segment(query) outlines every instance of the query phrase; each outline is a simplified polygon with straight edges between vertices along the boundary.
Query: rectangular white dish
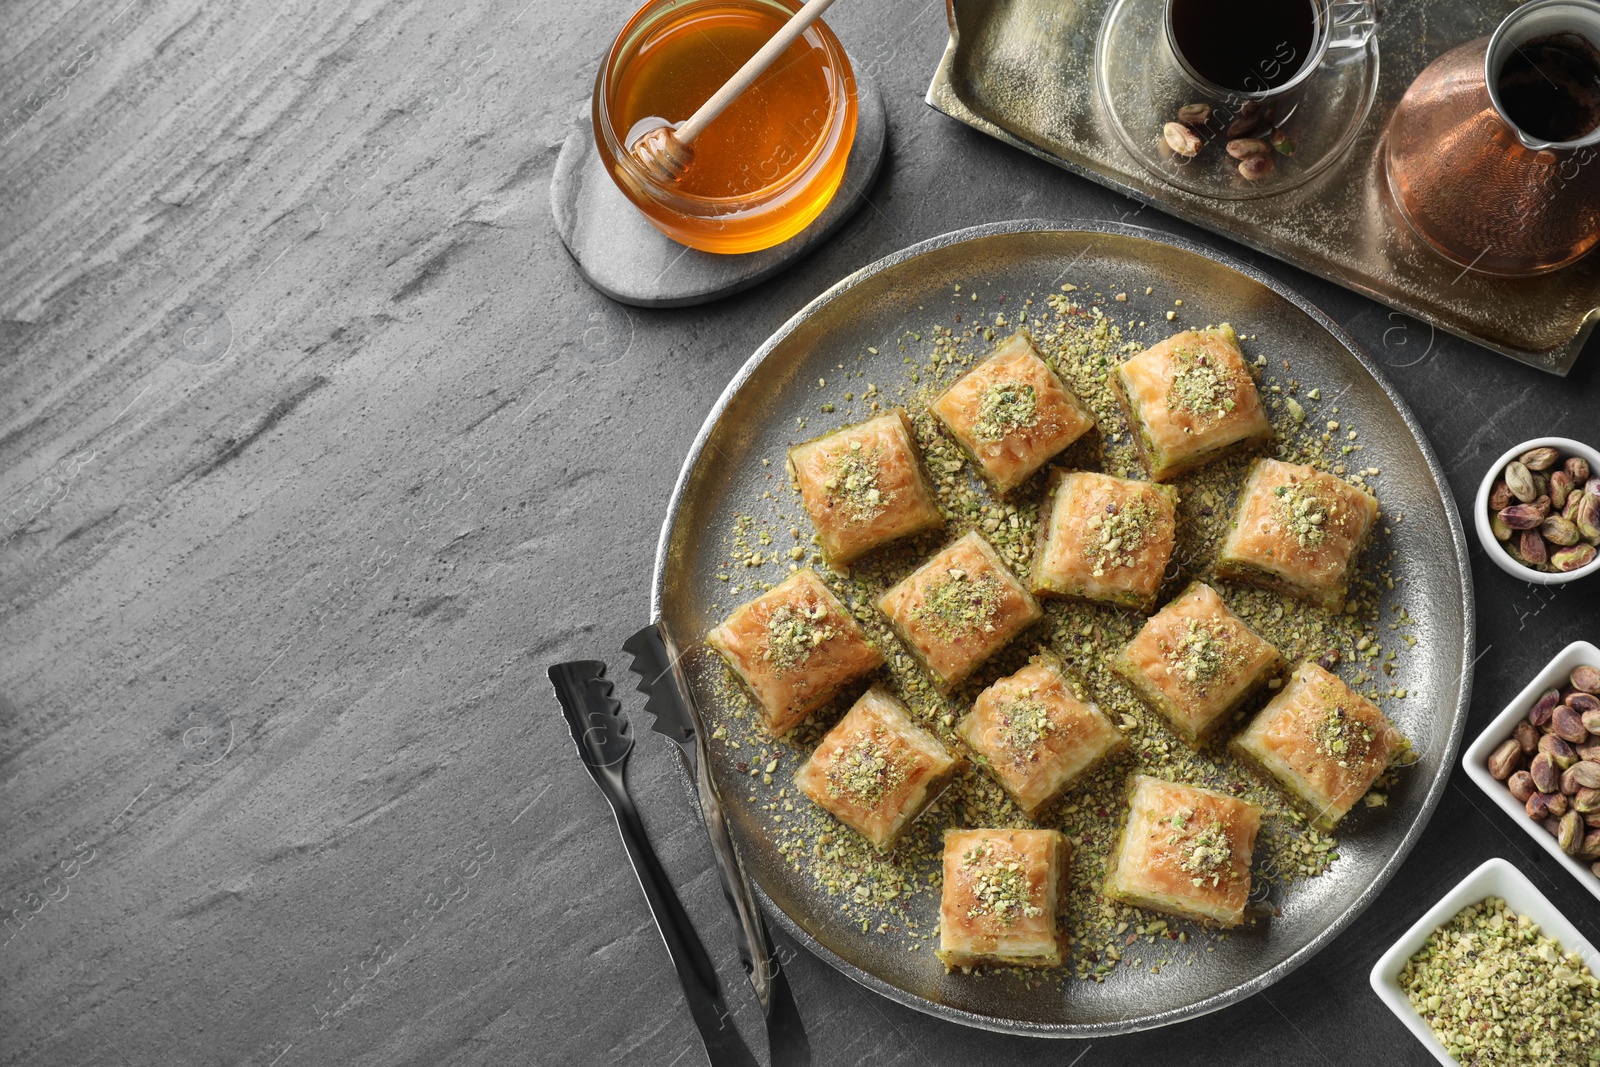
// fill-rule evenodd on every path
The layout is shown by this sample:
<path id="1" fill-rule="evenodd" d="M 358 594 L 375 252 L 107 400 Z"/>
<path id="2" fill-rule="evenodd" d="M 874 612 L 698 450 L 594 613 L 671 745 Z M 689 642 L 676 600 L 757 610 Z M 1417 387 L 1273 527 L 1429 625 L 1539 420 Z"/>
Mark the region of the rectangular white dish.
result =
<path id="1" fill-rule="evenodd" d="M 1427 938 L 1464 908 L 1492 896 L 1504 899 L 1511 909 L 1536 921 L 1542 932 L 1559 943 L 1564 951 L 1576 951 L 1592 972 L 1600 973 L 1600 954 L 1541 892 L 1509 862 L 1496 856 L 1474 870 L 1416 922 L 1379 960 L 1370 974 L 1370 985 L 1382 1000 L 1441 1063 L 1450 1067 L 1457 1064 L 1420 1014 L 1412 1006 L 1399 984 L 1399 975 L 1412 955 L 1421 948 Z"/>
<path id="2" fill-rule="evenodd" d="M 1525 808 L 1511 794 L 1505 783 L 1494 779 L 1489 773 L 1486 764 L 1488 757 L 1499 743 L 1510 737 L 1516 724 L 1526 715 L 1543 690 L 1562 687 L 1573 668 L 1584 663 L 1600 667 L 1600 649 L 1590 642 L 1578 641 L 1567 646 L 1533 679 L 1466 749 L 1461 761 L 1466 773 L 1513 822 L 1537 842 L 1571 873 L 1592 894 L 1600 900 L 1600 879 L 1591 874 L 1589 865 L 1563 853 L 1554 836 L 1528 818 Z"/>

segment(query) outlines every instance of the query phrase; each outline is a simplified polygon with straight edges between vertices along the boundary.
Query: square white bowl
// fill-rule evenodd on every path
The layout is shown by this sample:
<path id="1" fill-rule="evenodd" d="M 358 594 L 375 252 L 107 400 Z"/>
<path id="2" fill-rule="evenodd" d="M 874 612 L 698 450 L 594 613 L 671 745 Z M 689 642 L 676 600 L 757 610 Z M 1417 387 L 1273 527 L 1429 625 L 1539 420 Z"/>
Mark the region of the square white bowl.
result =
<path id="1" fill-rule="evenodd" d="M 1544 690 L 1563 687 L 1573 667 L 1585 663 L 1600 668 L 1600 649 L 1588 642 L 1578 641 L 1566 647 L 1536 676 L 1466 749 L 1461 761 L 1468 776 L 1519 826 L 1561 863 L 1592 894 L 1600 900 L 1600 880 L 1589 869 L 1589 865 L 1565 854 L 1560 848 L 1554 836 L 1528 817 L 1524 806 L 1513 797 L 1505 783 L 1494 779 L 1489 773 L 1486 764 L 1488 757 L 1501 742 L 1511 737 L 1515 726 L 1528 712 Z"/>
<path id="2" fill-rule="evenodd" d="M 1479 866 L 1416 922 L 1376 963 L 1369 978 L 1373 990 L 1443 1065 L 1456 1065 L 1458 1061 L 1451 1057 L 1423 1017 L 1413 1008 L 1399 984 L 1399 975 L 1410 958 L 1422 947 L 1427 938 L 1464 908 L 1490 897 L 1501 897 L 1511 909 L 1537 923 L 1542 933 L 1559 943 L 1564 952 L 1577 952 L 1591 972 L 1600 973 L 1600 954 L 1521 872 L 1506 860 L 1496 857 Z"/>

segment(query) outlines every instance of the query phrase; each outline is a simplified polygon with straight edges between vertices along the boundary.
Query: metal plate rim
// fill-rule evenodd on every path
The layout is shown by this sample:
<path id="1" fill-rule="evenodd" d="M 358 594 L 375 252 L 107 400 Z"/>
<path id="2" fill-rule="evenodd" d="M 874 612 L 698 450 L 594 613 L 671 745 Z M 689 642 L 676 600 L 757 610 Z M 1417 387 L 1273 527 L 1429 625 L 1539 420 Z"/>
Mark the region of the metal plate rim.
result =
<path id="1" fill-rule="evenodd" d="M 954 1008 L 905 991 L 852 964 L 821 944 L 774 904 L 762 886 L 754 884 L 760 902 L 792 939 L 859 985 L 924 1014 L 977 1029 L 1041 1038 L 1076 1039 L 1110 1036 L 1155 1029 L 1215 1012 L 1268 988 L 1316 956 L 1372 904 L 1393 877 L 1431 821 L 1456 762 L 1470 705 L 1476 632 L 1475 601 L 1466 541 L 1455 499 L 1439 461 L 1409 405 L 1355 341 L 1327 315 L 1293 290 L 1249 265 L 1188 239 L 1128 224 L 1095 220 L 1026 219 L 985 224 L 953 231 L 916 243 L 851 273 L 806 304 L 772 334 L 736 372 L 709 411 L 690 448 L 673 487 L 657 546 L 650 600 L 651 621 L 659 626 L 671 650 L 677 646 L 665 623 L 662 604 L 670 542 L 689 481 L 718 422 L 736 394 L 784 339 L 816 312 L 871 277 L 933 251 L 967 242 L 1010 234 L 1051 232 L 1113 235 L 1143 240 L 1193 253 L 1242 274 L 1291 303 L 1337 341 L 1379 385 L 1418 445 L 1445 509 L 1462 596 L 1465 672 L 1451 719 L 1448 744 L 1416 814 L 1396 850 L 1346 909 L 1306 944 L 1273 967 L 1229 989 L 1186 1006 L 1112 1022 L 1068 1024 L 1002 1019 Z M 694 708 L 693 694 L 682 692 L 687 706 Z"/>

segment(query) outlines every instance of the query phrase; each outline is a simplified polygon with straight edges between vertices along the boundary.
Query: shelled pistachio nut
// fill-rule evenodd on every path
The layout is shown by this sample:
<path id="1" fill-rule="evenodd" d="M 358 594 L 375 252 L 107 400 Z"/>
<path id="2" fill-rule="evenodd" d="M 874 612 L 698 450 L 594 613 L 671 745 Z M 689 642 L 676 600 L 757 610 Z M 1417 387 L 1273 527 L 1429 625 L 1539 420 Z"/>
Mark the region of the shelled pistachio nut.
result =
<path id="1" fill-rule="evenodd" d="M 1487 761 L 1487 767 L 1492 777 L 1503 782 L 1514 772 L 1522 768 L 1524 754 L 1517 740 L 1513 738 L 1503 742 L 1492 752 Z"/>
<path id="2" fill-rule="evenodd" d="M 1595 560 L 1597 553 L 1596 547 L 1588 544 L 1579 544 L 1570 547 L 1562 548 L 1550 554 L 1548 562 L 1556 570 L 1563 573 L 1579 570 Z"/>
<path id="3" fill-rule="evenodd" d="M 1531 503 L 1537 496 L 1531 471 L 1521 461 L 1513 461 L 1507 465 L 1503 476 L 1513 496 L 1518 500 L 1525 503 Z"/>
<path id="4" fill-rule="evenodd" d="M 1560 460 L 1560 453 L 1556 448 L 1549 446 L 1538 446 L 1524 453 L 1517 458 L 1530 472 L 1540 472 L 1547 471 L 1554 467 Z"/>
<path id="5" fill-rule="evenodd" d="M 1563 547 L 1577 544 L 1580 539 L 1580 533 L 1575 523 L 1559 515 L 1552 514 L 1546 517 L 1538 527 L 1540 535 L 1550 544 Z"/>
<path id="6" fill-rule="evenodd" d="M 1592 695 L 1600 695 L 1600 667 L 1588 665 L 1579 665 L 1572 670 L 1569 675 L 1569 684 L 1576 690 Z"/>
<path id="7" fill-rule="evenodd" d="M 1507 779 L 1507 785 L 1511 793 L 1516 800 L 1525 804 L 1531 796 L 1538 792 L 1529 773 L 1525 770 L 1518 770 Z M 1600 804 L 1600 793 L 1597 793 L 1597 804 Z"/>
<path id="8" fill-rule="evenodd" d="M 1564 853 L 1576 856 L 1584 844 L 1585 830 L 1582 817 L 1575 812 L 1568 812 L 1560 821 L 1557 833 L 1558 843 Z"/>

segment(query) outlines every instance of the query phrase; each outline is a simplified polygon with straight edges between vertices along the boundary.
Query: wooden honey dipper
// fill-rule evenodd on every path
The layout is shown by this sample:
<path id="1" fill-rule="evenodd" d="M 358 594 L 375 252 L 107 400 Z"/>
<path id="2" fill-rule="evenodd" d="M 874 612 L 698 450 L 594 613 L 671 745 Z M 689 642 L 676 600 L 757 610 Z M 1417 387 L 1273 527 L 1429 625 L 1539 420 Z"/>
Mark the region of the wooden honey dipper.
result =
<path id="1" fill-rule="evenodd" d="M 691 143 L 793 43 L 810 27 L 834 0 L 809 0 L 726 82 L 687 119 L 675 128 L 665 125 L 647 131 L 631 146 L 630 155 L 655 180 L 666 183 L 676 182 L 692 163 L 694 155 Z"/>

